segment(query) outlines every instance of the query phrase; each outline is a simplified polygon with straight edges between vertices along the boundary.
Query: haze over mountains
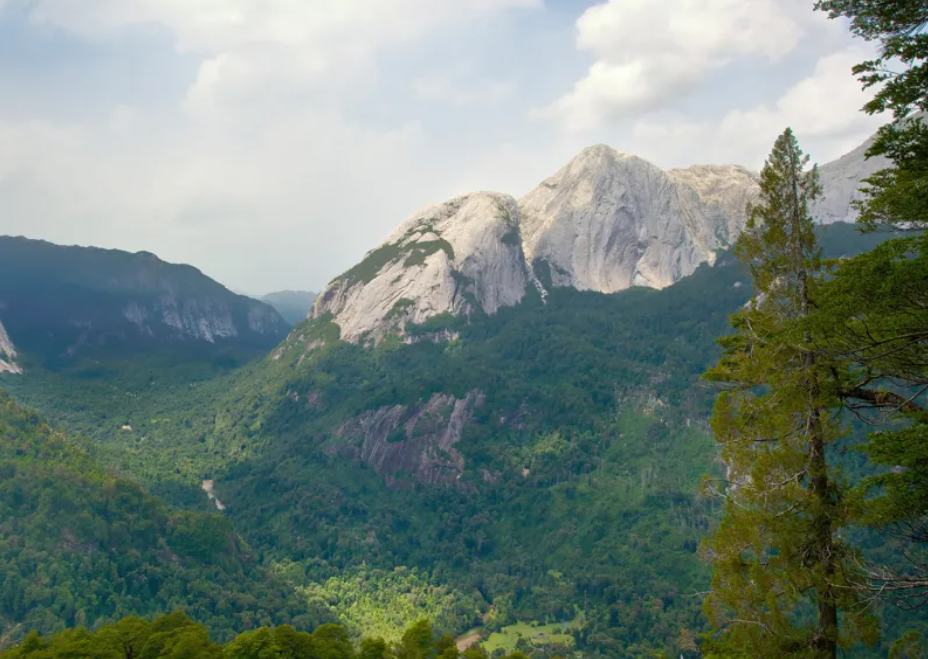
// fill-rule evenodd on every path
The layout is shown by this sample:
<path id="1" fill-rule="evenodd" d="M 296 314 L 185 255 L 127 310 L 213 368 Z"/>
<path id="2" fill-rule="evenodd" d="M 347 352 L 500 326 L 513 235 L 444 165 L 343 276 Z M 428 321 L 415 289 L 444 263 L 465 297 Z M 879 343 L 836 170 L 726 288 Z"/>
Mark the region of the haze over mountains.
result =
<path id="1" fill-rule="evenodd" d="M 20 237 L 0 237 L 0 370 L 16 371 L 17 347 L 48 362 L 62 360 L 100 348 L 140 350 L 147 346 L 208 344 L 212 346 L 268 350 L 285 336 L 289 325 L 267 304 L 233 293 L 190 266 L 169 264 L 148 253 L 132 254 L 115 250 L 61 246 Z"/>
<path id="2" fill-rule="evenodd" d="M 287 322 L 294 325 L 306 318 L 317 296 L 316 292 L 285 290 L 263 295 L 260 300 L 274 307 Z"/>

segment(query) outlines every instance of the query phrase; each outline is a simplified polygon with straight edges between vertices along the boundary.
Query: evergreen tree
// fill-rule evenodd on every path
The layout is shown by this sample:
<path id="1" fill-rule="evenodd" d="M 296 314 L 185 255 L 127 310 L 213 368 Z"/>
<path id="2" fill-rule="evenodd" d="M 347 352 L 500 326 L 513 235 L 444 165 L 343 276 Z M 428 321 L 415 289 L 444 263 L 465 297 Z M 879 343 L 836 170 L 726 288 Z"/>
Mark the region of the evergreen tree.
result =
<path id="1" fill-rule="evenodd" d="M 720 340 L 724 356 L 705 377 L 726 386 L 717 401 L 711 423 L 727 470 L 726 481 L 714 489 L 726 499 L 724 520 L 705 548 L 714 563 L 712 587 L 705 603 L 705 612 L 720 632 L 708 645 L 710 656 L 833 658 L 856 641 L 874 641 L 875 624 L 868 615 L 857 612 L 851 584 L 856 572 L 854 554 L 839 535 L 850 519 L 843 487 L 829 465 L 829 450 L 842 433 L 835 416 L 840 404 L 831 374 L 833 365 L 819 358 L 807 324 L 824 269 L 808 208 L 820 193 L 817 168 L 807 169 L 809 158 L 803 154 L 792 131 L 788 129 L 777 140 L 761 175 L 761 200 L 751 210 L 746 229 L 736 247 L 736 254 L 751 269 L 757 297 L 731 320 L 736 332 Z"/>
<path id="2" fill-rule="evenodd" d="M 817 326 L 832 356 L 849 361 L 853 367 L 842 372 L 841 397 L 860 415 L 880 423 L 903 419 L 907 427 L 901 431 L 872 433 L 865 451 L 885 472 L 863 484 L 867 498 L 867 521 L 901 540 L 900 554 L 910 560 L 906 569 L 881 564 L 870 569 L 871 590 L 905 607 L 928 604 L 928 552 L 917 550 L 928 546 L 928 414 L 924 395 L 928 389 L 928 236 L 921 234 L 889 241 L 875 250 L 839 264 L 824 293 Z M 853 33 L 880 46 L 880 57 L 854 67 L 864 87 L 876 89 L 874 99 L 863 108 L 868 114 L 891 113 L 894 120 L 881 129 L 867 156 L 884 155 L 895 165 L 865 180 L 867 197 L 858 204 L 864 229 L 888 226 L 922 230 L 928 226 L 928 129 L 922 117 L 928 106 L 928 3 L 923 0 L 822 0 L 815 5 L 832 16 L 850 19 Z"/>

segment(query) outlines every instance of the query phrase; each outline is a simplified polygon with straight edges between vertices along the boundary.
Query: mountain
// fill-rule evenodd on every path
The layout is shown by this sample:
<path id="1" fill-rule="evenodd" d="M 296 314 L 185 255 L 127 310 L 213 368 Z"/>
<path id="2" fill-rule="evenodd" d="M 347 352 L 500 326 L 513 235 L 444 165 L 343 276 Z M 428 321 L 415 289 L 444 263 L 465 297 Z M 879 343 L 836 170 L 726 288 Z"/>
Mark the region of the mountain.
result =
<path id="1" fill-rule="evenodd" d="M 549 285 L 612 293 L 634 286 L 663 288 L 693 273 L 699 264 L 714 261 L 714 251 L 728 245 L 737 233 L 731 231 L 729 219 L 718 205 L 706 204 L 692 187 L 679 182 L 647 161 L 600 145 L 585 150 L 555 175 L 545 181 L 520 201 L 524 252 L 532 266 Z"/>
<path id="2" fill-rule="evenodd" d="M 20 237 L 0 237 L 0 319 L 5 329 L 0 342 L 9 357 L 10 339 L 22 353 L 43 362 L 66 360 L 104 348 L 117 349 L 147 346 L 213 346 L 268 350 L 286 335 L 287 325 L 271 306 L 232 293 L 191 266 L 169 264 L 146 252 L 132 254 L 116 250 L 60 246 Z"/>
<path id="3" fill-rule="evenodd" d="M 747 208 L 759 195 L 759 174 L 736 165 L 701 165 L 665 172 L 643 159 L 600 145 L 586 149 L 519 201 L 502 194 L 484 192 L 468 195 L 422 210 L 404 222 L 387 241 L 367 254 L 360 263 L 331 282 L 320 294 L 311 313 L 313 319 L 329 318 L 346 341 L 376 340 L 446 314 L 470 318 L 477 314 L 493 314 L 538 293 L 543 298 L 556 287 L 612 294 L 635 286 L 663 289 L 692 274 L 701 263 L 714 263 L 718 251 L 733 244 L 747 220 Z M 825 195 L 814 211 L 824 224 L 854 218 L 850 204 L 860 180 L 885 165 L 885 161 L 864 159 L 869 143 L 821 169 Z M 307 346 L 319 346 L 319 337 L 302 342 L 303 331 L 290 338 Z"/>
<path id="4" fill-rule="evenodd" d="M 318 293 L 307 291 L 294 291 L 288 290 L 271 293 L 264 296 L 260 300 L 275 308 L 285 321 L 293 326 L 307 318 Z"/>
<path id="5" fill-rule="evenodd" d="M 837 160 L 826 164 L 820 167 L 820 172 L 823 194 L 813 209 L 814 215 L 824 224 L 838 221 L 855 222 L 859 214 L 852 206 L 852 202 L 862 200 L 866 195 L 860 191 L 862 181 L 878 171 L 891 167 L 891 161 L 882 156 L 867 159 L 865 155 L 874 141 L 873 136 L 863 144 Z"/>
<path id="6" fill-rule="evenodd" d="M 469 316 L 478 312 L 492 314 L 501 308 L 517 304 L 524 298 L 532 280 L 522 251 L 518 206 L 513 198 L 495 193 L 476 193 L 425 209 L 405 221 L 385 243 L 367 254 L 359 264 L 333 280 L 318 297 L 312 312 L 314 318 L 330 316 L 339 327 L 343 340 L 358 341 L 368 337 L 377 339 L 391 331 L 400 330 L 410 323 L 418 324 L 442 314 Z"/>
<path id="7" fill-rule="evenodd" d="M 735 165 L 696 165 L 688 168 L 671 170 L 667 173 L 677 181 L 693 188 L 704 202 L 718 205 L 729 220 L 727 234 L 730 239 L 741 231 L 747 219 L 747 206 L 759 199 L 759 174 L 746 168 Z"/>
<path id="8" fill-rule="evenodd" d="M 568 637 L 585 656 L 645 658 L 686 654 L 679 640 L 708 629 L 696 596 L 708 586 L 708 570 L 697 554 L 700 541 L 718 520 L 719 503 L 698 494 L 702 476 L 720 472 L 707 418 L 715 392 L 699 378 L 719 354 L 715 339 L 729 330 L 728 317 L 752 296 L 748 276 L 726 248 L 708 250 L 743 220 L 736 212 L 757 181 L 741 168 L 700 167 L 663 173 L 637 158 L 596 146 L 532 194 L 531 208 L 503 194 L 475 193 L 421 211 L 326 289 L 307 318 L 270 354 L 237 369 L 165 382 L 154 368 L 91 375 L 33 369 L 26 378 L 0 374 L 0 382 L 52 418 L 86 434 L 92 456 L 112 472 L 131 474 L 174 506 L 199 506 L 204 479 L 262 568 L 281 579 L 309 605 L 321 606 L 354 630 L 376 628 L 379 635 L 395 640 L 409 622 L 428 616 L 441 631 L 504 640 L 542 658 L 568 655 L 546 646 L 546 632 Z M 551 262 L 561 263 L 573 281 L 605 287 L 609 252 L 625 258 L 622 274 L 693 272 L 664 287 L 635 286 L 611 293 L 553 282 Z M 851 226 L 838 222 L 822 229 L 826 257 L 858 253 L 885 236 L 861 235 Z M 621 231 L 626 220 L 645 237 L 630 249 L 598 243 L 584 254 L 583 241 Z M 870 656 L 887 656 L 885 645 Z"/>
<path id="9" fill-rule="evenodd" d="M 68 423 L 81 423 L 93 436 L 95 454 L 120 473 L 137 474 L 161 493 L 168 481 L 184 481 L 197 488 L 206 477 L 249 546 L 311 602 L 324 602 L 352 629 L 376 628 L 391 639 L 416 618 L 427 614 L 444 632 L 461 633 L 478 625 L 485 636 L 516 624 L 529 637 L 532 623 L 557 622 L 585 653 L 619 657 L 679 656 L 680 629 L 704 630 L 695 593 L 706 589 L 707 572 L 697 555 L 698 543 L 717 517 L 717 506 L 697 493 L 702 475 L 718 469 L 706 419 L 714 393 L 699 378 L 719 353 L 714 339 L 727 331 L 728 316 L 751 297 L 747 276 L 725 250 L 712 268 L 705 264 L 688 277 L 661 290 L 639 287 L 613 294 L 557 287 L 491 314 L 475 311 L 468 322 L 449 313 L 406 328 L 404 341 L 386 335 L 372 347 L 332 338 L 307 354 L 301 341 L 286 342 L 268 358 L 213 380 L 164 389 L 143 382 L 96 399 L 75 383 L 60 397 L 47 380 L 11 379 L 48 407 L 73 406 Z M 825 231 L 827 255 L 856 253 L 877 240 L 838 223 Z M 293 329 L 307 340 L 331 330 L 331 319 L 318 316 Z M 453 341 L 420 340 L 436 333 L 455 336 Z M 117 428 L 130 419 L 132 431 Z"/>

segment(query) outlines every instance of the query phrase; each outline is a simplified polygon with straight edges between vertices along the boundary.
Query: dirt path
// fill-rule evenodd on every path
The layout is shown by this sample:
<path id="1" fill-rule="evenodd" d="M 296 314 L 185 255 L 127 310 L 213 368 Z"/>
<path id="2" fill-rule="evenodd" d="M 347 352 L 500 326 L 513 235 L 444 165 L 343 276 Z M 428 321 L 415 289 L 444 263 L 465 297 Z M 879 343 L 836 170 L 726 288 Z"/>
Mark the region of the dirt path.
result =
<path id="1" fill-rule="evenodd" d="M 479 632 L 474 632 L 458 638 L 456 642 L 457 649 L 462 652 L 479 642 L 483 638 Z"/>

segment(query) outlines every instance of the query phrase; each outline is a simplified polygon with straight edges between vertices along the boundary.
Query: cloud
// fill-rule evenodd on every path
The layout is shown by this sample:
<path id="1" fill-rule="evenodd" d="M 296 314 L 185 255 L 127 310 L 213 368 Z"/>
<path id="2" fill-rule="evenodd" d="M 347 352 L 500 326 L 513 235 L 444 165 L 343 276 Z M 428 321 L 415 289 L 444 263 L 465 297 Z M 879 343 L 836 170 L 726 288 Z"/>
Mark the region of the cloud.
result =
<path id="1" fill-rule="evenodd" d="M 251 0 L 35 0 L 30 6 L 33 20 L 63 28 L 88 37 L 102 38 L 127 26 L 150 24 L 163 26 L 175 35 L 178 48 L 199 53 L 221 52 L 261 43 L 285 45 L 323 54 L 330 51 L 370 50 L 387 43 L 404 41 L 445 24 L 484 18 L 500 11 L 516 8 L 537 8 L 543 5 L 542 0 L 372 0 L 266 0 L 262 2 Z"/>
<path id="2" fill-rule="evenodd" d="M 870 97 L 870 92 L 864 92 L 851 72 L 853 65 L 873 55 L 867 49 L 857 47 L 820 57 L 812 74 L 789 87 L 776 102 L 746 110 L 730 109 L 718 122 L 694 122 L 678 114 L 638 121 L 633 131 L 632 143 L 649 150 L 651 155 L 662 163 L 676 166 L 696 162 L 729 162 L 759 167 L 779 134 L 788 126 L 793 128 L 804 147 L 821 163 L 838 157 L 860 144 L 885 122 L 887 118 L 864 114 L 860 109 Z"/>
<path id="3" fill-rule="evenodd" d="M 814 15 L 808 3 L 795 0 L 610 0 L 587 10 L 577 21 L 577 48 L 592 53 L 596 60 L 571 91 L 537 114 L 560 119 L 569 130 L 580 131 L 594 129 L 608 122 L 665 108 L 702 86 L 710 73 L 736 62 L 776 62 L 793 51 L 805 33 L 810 22 L 825 20 Z"/>
<path id="4" fill-rule="evenodd" d="M 379 57 L 442 33 L 477 29 L 507 10 L 542 8 L 543 0 L 262 0 L 2 0 L 28 15 L 30 28 L 51 35 L 68 35 L 118 57 L 132 58 L 132 40 L 155 30 L 189 69 L 187 89 L 156 109 L 120 102 L 102 119 L 96 116 L 77 126 L 0 117 L 0 230 L 64 242 L 153 251 L 171 260 L 192 263 L 238 288 L 319 287 L 358 257 L 418 205 L 439 201 L 452 174 L 433 150 L 419 118 L 409 112 L 380 113 L 378 103 L 396 103 L 411 81 L 380 80 Z M 433 100 L 468 102 L 465 90 L 432 86 Z M 476 89 L 483 97 L 503 99 L 505 84 Z"/>
<path id="5" fill-rule="evenodd" d="M 447 105 L 460 108 L 476 108 L 491 107 L 511 98 L 515 94 L 517 87 L 513 82 L 503 81 L 488 81 L 465 87 L 456 83 L 447 77 L 432 76 L 419 78 L 413 81 L 412 89 L 419 99 L 425 102 Z"/>

